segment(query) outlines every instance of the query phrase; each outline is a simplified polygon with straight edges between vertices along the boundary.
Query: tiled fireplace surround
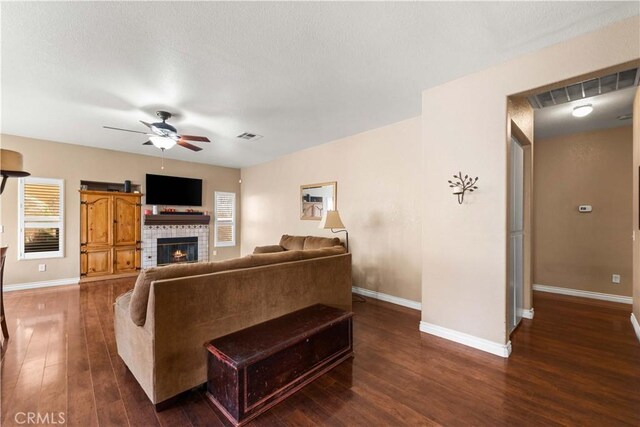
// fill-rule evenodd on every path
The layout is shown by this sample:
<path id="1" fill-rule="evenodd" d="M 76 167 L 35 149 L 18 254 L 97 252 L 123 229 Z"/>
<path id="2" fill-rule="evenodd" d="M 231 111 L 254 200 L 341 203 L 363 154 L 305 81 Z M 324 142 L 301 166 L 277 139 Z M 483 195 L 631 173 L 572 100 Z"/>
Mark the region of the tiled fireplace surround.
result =
<path id="1" fill-rule="evenodd" d="M 180 237 L 198 237 L 198 262 L 207 262 L 209 255 L 209 225 L 196 224 L 192 225 L 143 225 L 142 248 L 142 268 L 147 268 L 157 266 L 157 239 L 161 238 Z"/>

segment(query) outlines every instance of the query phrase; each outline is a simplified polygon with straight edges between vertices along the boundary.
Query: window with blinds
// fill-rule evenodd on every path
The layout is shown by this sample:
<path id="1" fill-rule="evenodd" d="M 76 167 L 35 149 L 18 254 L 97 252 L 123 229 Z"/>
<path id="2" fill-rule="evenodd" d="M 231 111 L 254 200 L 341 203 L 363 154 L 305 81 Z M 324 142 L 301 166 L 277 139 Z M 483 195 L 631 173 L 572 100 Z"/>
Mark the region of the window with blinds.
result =
<path id="1" fill-rule="evenodd" d="M 64 210 L 63 205 L 64 181 L 60 179 L 55 179 L 29 177 L 19 179 L 19 259 L 34 259 L 60 257 L 64 256 Z"/>
<path id="2" fill-rule="evenodd" d="M 236 234 L 236 194 L 231 192 L 214 192 L 215 207 L 214 212 L 214 241 L 216 247 L 235 246 Z"/>

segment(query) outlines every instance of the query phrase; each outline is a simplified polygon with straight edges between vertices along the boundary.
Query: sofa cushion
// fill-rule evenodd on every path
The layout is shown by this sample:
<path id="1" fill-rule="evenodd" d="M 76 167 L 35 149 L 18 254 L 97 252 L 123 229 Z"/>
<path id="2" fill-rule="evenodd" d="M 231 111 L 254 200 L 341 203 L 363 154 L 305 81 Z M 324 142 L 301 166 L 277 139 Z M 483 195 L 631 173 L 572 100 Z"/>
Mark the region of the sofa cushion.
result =
<path id="1" fill-rule="evenodd" d="M 185 277 L 213 273 L 222 271 L 246 268 L 252 266 L 251 261 L 248 257 L 241 257 L 217 262 L 197 263 L 184 263 L 150 268 L 142 271 L 139 275 L 135 284 L 131 298 L 130 307 L 130 315 L 133 322 L 139 326 L 143 326 L 146 320 L 147 306 L 151 283 L 155 281 L 180 277 Z"/>
<path id="2" fill-rule="evenodd" d="M 313 249 L 300 251 L 301 258 L 302 260 L 329 256 L 338 255 L 347 253 L 345 247 L 341 245 L 336 245 L 336 246 L 320 248 L 318 249 Z"/>
<path id="3" fill-rule="evenodd" d="M 337 246 L 341 244 L 339 237 L 329 238 L 323 237 L 307 236 L 304 241 L 303 247 L 302 249 L 306 250 Z"/>
<path id="4" fill-rule="evenodd" d="M 281 237 L 279 245 L 283 247 L 286 250 L 301 250 L 304 248 L 304 244 L 306 237 L 304 236 L 291 236 L 286 234 Z"/>
<path id="5" fill-rule="evenodd" d="M 273 253 L 253 254 L 248 257 L 251 261 L 251 266 L 254 267 L 279 263 L 290 262 L 315 258 L 342 254 L 346 253 L 346 249 L 342 245 L 310 250 L 302 250 L 286 251 L 278 253 Z"/>
<path id="6" fill-rule="evenodd" d="M 298 261 L 302 259 L 301 252 L 303 251 L 282 251 L 284 252 L 274 253 L 253 254 L 248 256 L 251 261 L 251 266 L 254 267 L 279 263 Z"/>
<path id="7" fill-rule="evenodd" d="M 281 252 L 285 250 L 282 246 L 278 245 L 269 245 L 265 246 L 259 246 L 255 247 L 253 253 L 256 254 L 270 253 Z"/>

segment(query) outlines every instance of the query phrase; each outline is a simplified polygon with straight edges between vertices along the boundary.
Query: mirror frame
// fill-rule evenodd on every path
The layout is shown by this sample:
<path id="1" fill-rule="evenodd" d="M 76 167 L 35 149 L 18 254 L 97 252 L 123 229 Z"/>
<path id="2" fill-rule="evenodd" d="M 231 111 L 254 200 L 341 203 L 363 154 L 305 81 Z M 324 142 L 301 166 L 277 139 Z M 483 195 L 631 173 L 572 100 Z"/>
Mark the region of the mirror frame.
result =
<path id="1" fill-rule="evenodd" d="M 333 192 L 334 204 L 333 209 L 337 211 L 337 181 L 329 181 L 331 182 L 326 182 L 311 184 L 301 185 L 300 188 L 299 198 L 300 200 L 299 211 L 301 220 L 309 220 L 320 221 L 323 216 L 317 217 L 308 216 L 304 215 L 304 203 L 310 203 L 303 201 L 303 191 L 306 189 L 322 187 L 327 186 L 333 186 Z"/>

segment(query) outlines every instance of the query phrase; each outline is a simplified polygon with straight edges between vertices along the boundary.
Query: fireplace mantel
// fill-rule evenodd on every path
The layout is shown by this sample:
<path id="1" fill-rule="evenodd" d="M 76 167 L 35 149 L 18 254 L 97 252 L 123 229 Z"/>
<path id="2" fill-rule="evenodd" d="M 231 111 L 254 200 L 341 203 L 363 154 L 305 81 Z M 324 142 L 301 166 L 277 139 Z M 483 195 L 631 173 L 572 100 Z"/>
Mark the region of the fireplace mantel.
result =
<path id="1" fill-rule="evenodd" d="M 161 214 L 156 215 L 144 215 L 144 225 L 188 225 L 209 224 L 210 220 L 210 215 L 181 215 Z"/>

